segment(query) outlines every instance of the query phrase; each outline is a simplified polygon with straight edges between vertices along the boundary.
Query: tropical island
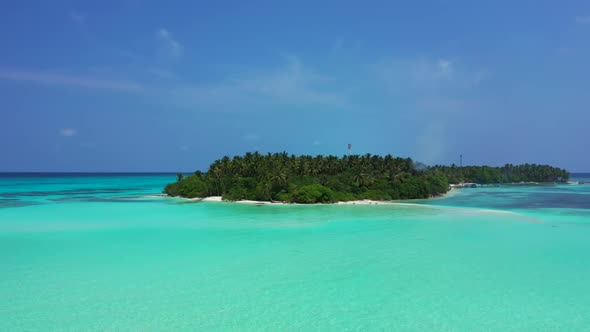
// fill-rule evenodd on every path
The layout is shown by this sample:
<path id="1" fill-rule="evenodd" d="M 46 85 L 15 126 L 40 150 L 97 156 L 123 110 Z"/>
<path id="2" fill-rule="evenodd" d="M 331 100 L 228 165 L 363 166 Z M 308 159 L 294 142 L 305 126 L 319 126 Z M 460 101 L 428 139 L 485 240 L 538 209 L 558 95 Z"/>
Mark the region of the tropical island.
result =
<path id="1" fill-rule="evenodd" d="M 526 182 L 567 182 L 570 175 L 566 170 L 546 165 L 527 164 L 514 166 L 509 164 L 502 167 L 480 166 L 435 166 L 429 167 L 415 162 L 409 158 L 394 157 L 390 155 L 382 156 L 368 154 L 362 155 L 329 156 L 291 155 L 286 153 L 262 154 L 255 152 L 231 158 L 227 156 L 213 162 L 207 172 L 197 171 L 190 175 L 178 174 L 176 182 L 168 184 L 164 189 L 164 193 L 170 196 L 190 198 L 202 198 L 214 196 L 221 196 L 223 200 L 232 201 L 244 200 L 309 204 L 316 203 L 328 203 L 364 200 L 386 201 L 404 199 L 421 199 L 439 196 L 448 192 L 451 184 L 470 182 L 481 184 L 492 184 Z"/>

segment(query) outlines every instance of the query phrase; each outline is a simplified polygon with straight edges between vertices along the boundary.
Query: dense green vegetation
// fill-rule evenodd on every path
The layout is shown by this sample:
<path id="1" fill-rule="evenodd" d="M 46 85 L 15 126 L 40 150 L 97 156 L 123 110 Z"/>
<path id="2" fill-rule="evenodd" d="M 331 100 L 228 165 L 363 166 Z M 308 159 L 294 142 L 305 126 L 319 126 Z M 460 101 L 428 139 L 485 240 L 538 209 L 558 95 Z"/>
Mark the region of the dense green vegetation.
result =
<path id="1" fill-rule="evenodd" d="M 227 200 L 237 200 L 244 199 L 266 201 L 279 201 L 303 203 L 325 203 L 363 199 L 385 200 L 400 199 L 425 198 L 446 193 L 449 187 L 446 176 L 438 171 L 421 171 L 416 169 L 412 160 L 408 158 L 395 158 L 389 155 L 384 157 L 369 154 L 361 156 L 355 155 L 340 158 L 333 156 L 297 156 L 280 153 L 263 155 L 258 153 L 248 153 L 243 156 L 237 156 L 233 158 L 225 157 L 214 162 L 206 173 L 198 171 L 194 174 L 186 177 L 179 176 L 178 182 L 169 184 L 164 190 L 168 195 L 187 197 L 222 196 Z"/>
<path id="2" fill-rule="evenodd" d="M 240 200 L 277 201 L 301 203 L 326 203 L 361 199 L 384 200 L 426 198 L 446 193 L 449 189 L 449 183 L 467 182 L 486 183 L 498 183 L 528 181 L 542 182 L 567 180 L 569 175 L 566 171 L 548 166 L 530 165 L 515 166 L 509 165 L 499 168 L 485 166 L 477 167 L 436 166 L 417 169 L 411 158 L 395 158 L 390 155 L 384 157 L 370 154 L 339 157 L 333 156 L 297 156 L 280 153 L 262 155 L 256 152 L 232 158 L 225 157 L 212 163 L 207 172 L 196 171 L 193 175 L 185 176 L 179 173 L 177 182 L 166 185 L 164 192 L 169 195 L 192 198 L 196 197 L 221 196 L 226 200 Z"/>
<path id="3" fill-rule="evenodd" d="M 472 166 L 458 167 L 454 165 L 450 166 L 435 166 L 430 169 L 444 173 L 448 178 L 450 183 L 470 182 L 474 183 L 483 184 L 511 183 L 526 182 L 567 182 L 570 175 L 566 170 L 553 167 L 547 165 L 527 164 L 515 166 L 511 164 L 507 164 L 502 167 L 478 166 Z"/>

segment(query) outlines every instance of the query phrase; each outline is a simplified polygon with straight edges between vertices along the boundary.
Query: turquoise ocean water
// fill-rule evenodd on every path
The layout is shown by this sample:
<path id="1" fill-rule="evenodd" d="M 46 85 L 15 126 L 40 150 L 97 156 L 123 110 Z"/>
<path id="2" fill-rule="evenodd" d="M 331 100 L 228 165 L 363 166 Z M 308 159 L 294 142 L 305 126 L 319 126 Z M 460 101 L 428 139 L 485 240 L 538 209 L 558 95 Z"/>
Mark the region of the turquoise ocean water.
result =
<path id="1" fill-rule="evenodd" d="M 138 175 L 121 174 L 76 176 L 55 174 L 51 175 L 0 175 L 0 331 L 114 331 L 192 330 L 275 331 L 329 330 L 474 331 L 590 331 L 590 185 L 519 185 L 458 190 L 444 198 L 414 202 L 410 205 L 296 206 L 291 205 L 257 206 L 229 203 L 198 203 L 153 196 L 176 177 L 168 174 Z M 590 175 L 581 175 L 578 180 L 590 181 Z"/>

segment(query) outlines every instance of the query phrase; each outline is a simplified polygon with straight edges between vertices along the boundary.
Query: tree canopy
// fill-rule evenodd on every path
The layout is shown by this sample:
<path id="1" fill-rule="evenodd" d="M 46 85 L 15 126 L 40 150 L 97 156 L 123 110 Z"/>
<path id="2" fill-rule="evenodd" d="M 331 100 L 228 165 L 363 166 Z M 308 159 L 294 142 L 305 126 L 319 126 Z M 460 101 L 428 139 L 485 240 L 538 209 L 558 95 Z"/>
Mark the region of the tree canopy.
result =
<path id="1" fill-rule="evenodd" d="M 163 191 L 168 195 L 192 198 L 196 197 L 221 196 L 226 200 L 240 200 L 277 201 L 303 203 L 326 203 L 362 199 L 385 200 L 426 198 L 443 194 L 449 190 L 449 184 L 458 182 L 497 183 L 528 181 L 542 182 L 567 180 L 569 175 L 566 171 L 548 166 L 536 165 L 507 166 L 500 168 L 486 166 L 476 167 L 472 166 L 460 168 L 452 166 L 416 167 L 412 159 L 368 154 L 338 157 L 334 156 L 290 155 L 286 153 L 262 154 L 255 152 L 231 158 L 227 156 L 213 162 L 207 172 L 198 171 L 188 176 L 178 176 L 177 182 L 168 184 Z"/>
<path id="2" fill-rule="evenodd" d="M 546 165 L 529 164 L 517 165 L 507 164 L 502 167 L 478 166 L 471 166 L 457 167 L 456 165 L 448 166 L 435 166 L 430 168 L 439 171 L 447 175 L 450 183 L 470 182 L 474 183 L 485 184 L 512 183 L 527 182 L 565 182 L 569 179 L 570 175 L 566 170 Z"/>

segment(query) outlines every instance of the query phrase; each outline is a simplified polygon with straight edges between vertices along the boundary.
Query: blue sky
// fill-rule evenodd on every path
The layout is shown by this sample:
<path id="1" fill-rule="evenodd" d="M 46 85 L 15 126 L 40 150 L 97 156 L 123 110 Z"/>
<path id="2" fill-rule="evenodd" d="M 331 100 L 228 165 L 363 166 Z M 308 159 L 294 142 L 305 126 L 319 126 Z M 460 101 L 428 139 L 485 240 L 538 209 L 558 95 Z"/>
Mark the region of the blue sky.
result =
<path id="1" fill-rule="evenodd" d="M 589 171 L 590 106 L 590 3 L 586 1 L 385 1 L 381 2 L 311 1 L 254 1 L 176 2 L 129 0 L 125 1 L 21 1 L 4 4 L 0 16 L 0 150 L 0 171 L 188 171 L 205 168 L 215 158 L 252 151 L 304 154 L 344 154 L 348 143 L 353 143 L 353 152 L 407 156 L 429 164 L 457 162 L 462 153 L 466 164 L 547 163 L 576 171 Z"/>

